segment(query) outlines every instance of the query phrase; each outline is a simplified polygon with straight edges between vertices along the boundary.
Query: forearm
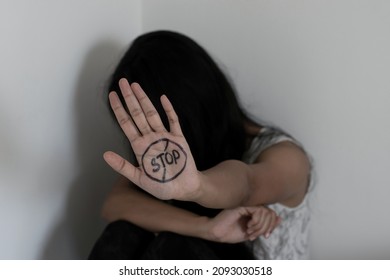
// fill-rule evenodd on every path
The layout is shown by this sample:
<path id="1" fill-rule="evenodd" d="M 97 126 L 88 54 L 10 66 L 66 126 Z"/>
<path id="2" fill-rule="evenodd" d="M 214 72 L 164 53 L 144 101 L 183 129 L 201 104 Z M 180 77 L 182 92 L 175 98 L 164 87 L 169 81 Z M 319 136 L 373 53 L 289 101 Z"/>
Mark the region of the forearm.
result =
<path id="1" fill-rule="evenodd" d="M 104 219 L 110 222 L 117 220 L 125 220 L 133 223 L 149 231 L 159 233 L 157 232 L 168 231 L 183 235 L 208 239 L 208 234 L 207 225 L 209 218 L 200 216 L 193 213 L 158 200 L 136 189 L 136 187 L 131 187 L 125 192 L 117 192 L 113 191 L 105 202 L 102 213 Z"/>
<path id="2" fill-rule="evenodd" d="M 214 167 L 200 173 L 201 183 L 199 190 L 194 200 L 196 202 L 203 206 L 210 208 L 217 208 L 221 209 L 232 208 L 239 206 L 246 205 L 247 202 L 251 193 L 250 183 L 251 177 L 251 171 L 247 164 L 237 160 L 229 160 L 221 163 Z"/>

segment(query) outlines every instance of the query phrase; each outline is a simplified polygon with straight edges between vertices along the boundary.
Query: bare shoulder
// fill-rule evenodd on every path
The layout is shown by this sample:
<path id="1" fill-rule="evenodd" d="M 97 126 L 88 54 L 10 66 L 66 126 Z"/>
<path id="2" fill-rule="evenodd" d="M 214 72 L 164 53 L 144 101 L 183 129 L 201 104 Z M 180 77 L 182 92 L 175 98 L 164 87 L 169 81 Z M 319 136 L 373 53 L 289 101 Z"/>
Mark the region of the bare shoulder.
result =
<path id="1" fill-rule="evenodd" d="M 296 144 L 290 141 L 283 141 L 274 145 L 273 145 L 262 152 L 256 160 L 255 164 L 259 164 L 261 166 L 265 166 L 268 171 L 267 181 L 268 179 L 271 185 L 276 185 L 274 190 L 278 190 L 281 192 L 277 202 L 285 205 L 289 207 L 294 207 L 300 204 L 304 198 L 307 192 L 310 178 L 311 166 L 310 161 L 306 153 Z"/>

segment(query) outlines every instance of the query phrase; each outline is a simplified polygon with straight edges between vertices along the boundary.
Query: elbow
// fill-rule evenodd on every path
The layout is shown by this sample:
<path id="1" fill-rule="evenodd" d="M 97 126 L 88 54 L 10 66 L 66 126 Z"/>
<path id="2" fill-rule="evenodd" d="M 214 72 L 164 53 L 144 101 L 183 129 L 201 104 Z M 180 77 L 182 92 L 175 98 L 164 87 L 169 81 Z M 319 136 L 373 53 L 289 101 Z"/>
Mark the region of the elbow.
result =
<path id="1" fill-rule="evenodd" d="M 104 207 L 101 211 L 100 216 L 103 220 L 109 222 L 109 216 L 107 212 L 108 211 L 105 211 Z"/>
<path id="2" fill-rule="evenodd" d="M 104 203 L 100 213 L 101 218 L 107 222 L 113 222 L 118 220 L 121 218 L 117 216 L 119 215 L 115 215 L 116 210 L 112 208 L 112 203 L 110 203 L 110 198 L 108 198 Z"/>
<path id="3" fill-rule="evenodd" d="M 105 203 L 102 208 L 100 213 L 100 217 L 104 220 L 108 222 L 111 222 L 110 217 L 111 217 L 110 213 L 105 205 Z"/>

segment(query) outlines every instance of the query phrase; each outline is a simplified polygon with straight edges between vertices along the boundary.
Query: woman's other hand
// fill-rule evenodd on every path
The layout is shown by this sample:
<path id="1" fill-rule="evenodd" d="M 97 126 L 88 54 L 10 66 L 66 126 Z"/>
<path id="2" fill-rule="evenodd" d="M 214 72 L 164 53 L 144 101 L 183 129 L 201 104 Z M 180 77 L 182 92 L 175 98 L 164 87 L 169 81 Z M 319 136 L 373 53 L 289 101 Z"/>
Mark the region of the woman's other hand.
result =
<path id="1" fill-rule="evenodd" d="M 207 226 L 208 235 L 207 239 L 214 241 L 226 243 L 236 243 L 250 240 L 251 242 L 262 235 L 266 238 L 268 238 L 272 232 L 281 222 L 281 218 L 272 210 L 264 206 L 256 206 L 254 207 L 240 207 L 232 209 L 227 209 L 222 211 L 215 217 L 210 219 Z"/>

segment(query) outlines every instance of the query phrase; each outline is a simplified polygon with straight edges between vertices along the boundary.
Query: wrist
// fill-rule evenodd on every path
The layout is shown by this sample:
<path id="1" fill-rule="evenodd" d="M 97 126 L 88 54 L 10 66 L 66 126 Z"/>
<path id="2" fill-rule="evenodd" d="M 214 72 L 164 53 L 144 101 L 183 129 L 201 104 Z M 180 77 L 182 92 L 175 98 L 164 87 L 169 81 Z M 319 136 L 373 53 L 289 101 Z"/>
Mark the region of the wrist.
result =
<path id="1" fill-rule="evenodd" d="M 199 232 L 199 237 L 206 240 L 216 242 L 226 242 L 225 240 L 226 232 L 216 223 L 215 218 L 211 218 L 203 216 L 199 219 L 200 222 L 198 226 Z"/>
<path id="2" fill-rule="evenodd" d="M 206 216 L 200 216 L 197 218 L 197 222 L 194 224 L 196 225 L 195 228 L 196 231 L 194 235 L 196 237 L 207 240 L 212 240 L 211 227 L 211 218 L 210 218 Z"/>
<path id="3" fill-rule="evenodd" d="M 196 186 L 193 191 L 189 194 L 186 200 L 188 201 L 195 202 L 199 204 L 201 204 L 202 197 L 204 196 L 204 188 L 206 176 L 200 171 L 198 171 L 198 178 Z"/>

